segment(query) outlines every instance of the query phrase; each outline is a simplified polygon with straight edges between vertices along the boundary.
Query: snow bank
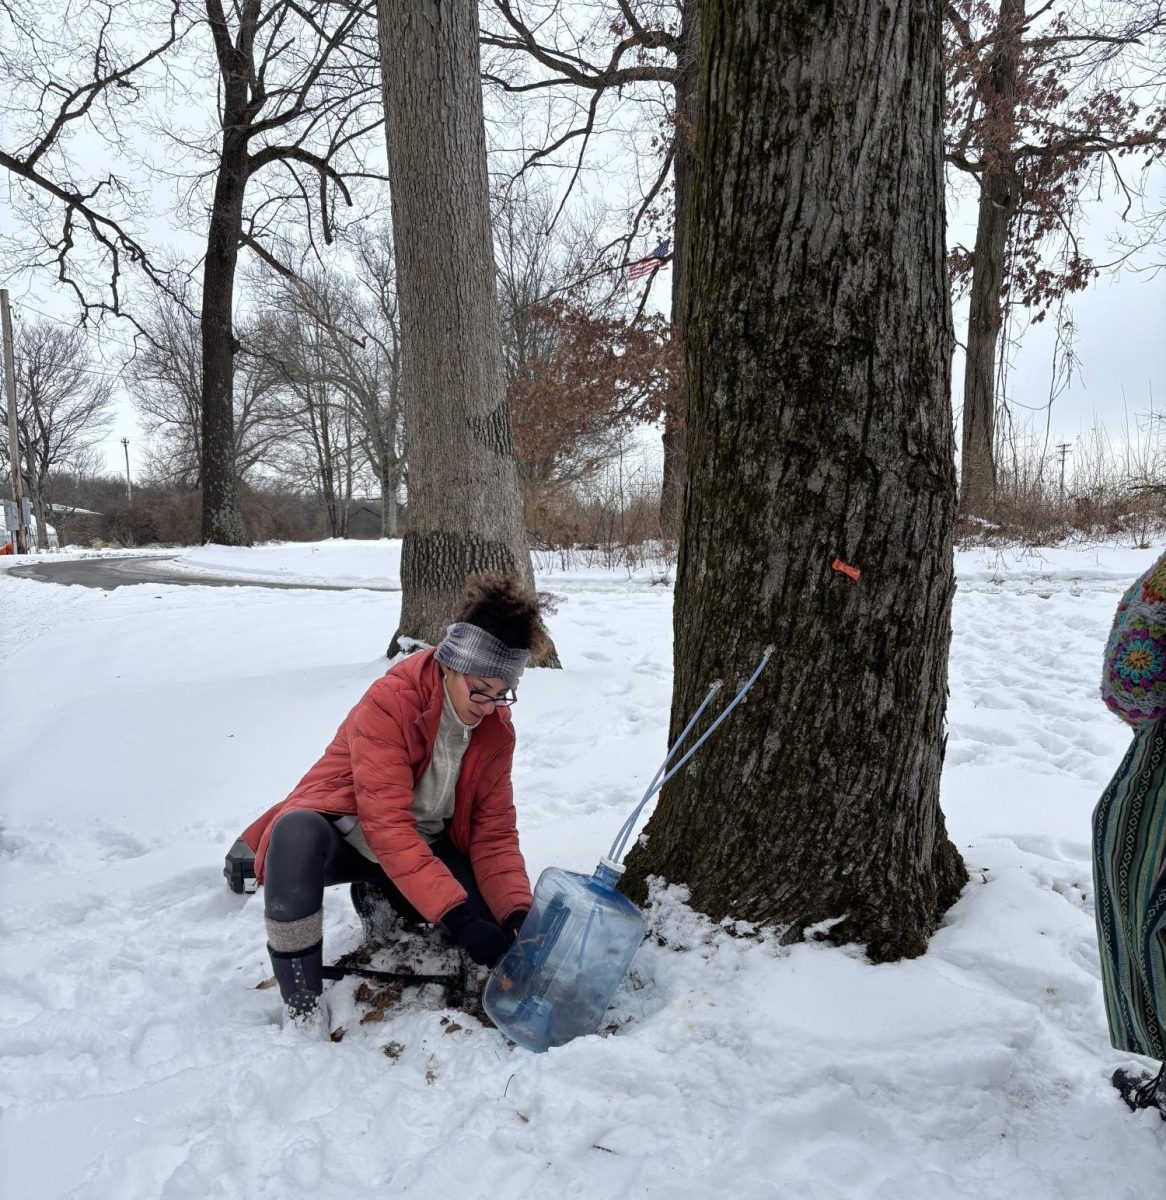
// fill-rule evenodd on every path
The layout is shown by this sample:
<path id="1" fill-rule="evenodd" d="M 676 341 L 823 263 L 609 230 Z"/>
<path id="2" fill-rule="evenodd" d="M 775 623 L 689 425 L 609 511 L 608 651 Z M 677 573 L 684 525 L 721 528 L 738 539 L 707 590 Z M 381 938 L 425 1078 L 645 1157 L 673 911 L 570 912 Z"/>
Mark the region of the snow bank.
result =
<path id="1" fill-rule="evenodd" d="M 350 586 L 399 587 L 401 539 L 365 540 L 331 539 L 314 543 L 273 543 L 251 548 L 241 548 L 212 545 L 188 548 L 169 567 L 177 571 L 250 581 Z"/>

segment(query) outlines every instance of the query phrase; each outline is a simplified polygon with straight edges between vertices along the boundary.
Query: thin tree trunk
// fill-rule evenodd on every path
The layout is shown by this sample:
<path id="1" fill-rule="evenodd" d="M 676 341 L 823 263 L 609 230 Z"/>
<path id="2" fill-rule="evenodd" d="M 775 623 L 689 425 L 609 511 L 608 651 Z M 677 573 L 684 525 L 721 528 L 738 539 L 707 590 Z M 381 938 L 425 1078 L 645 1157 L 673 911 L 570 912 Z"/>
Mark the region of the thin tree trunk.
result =
<path id="1" fill-rule="evenodd" d="M 49 550 L 49 540 L 47 516 L 43 490 L 39 485 L 33 497 L 33 507 L 37 522 L 37 548 L 42 551 Z"/>
<path id="2" fill-rule="evenodd" d="M 951 320 L 945 268 L 940 7 L 928 0 L 906 0 L 892 7 L 866 0 L 714 3 L 703 6 L 703 51 L 685 335 L 689 386 L 686 507 L 675 602 L 674 738 L 716 677 L 738 685 L 772 643 L 774 658 L 749 698 L 667 789 L 628 865 L 625 888 L 642 897 L 649 875 L 689 886 L 692 905 L 718 919 L 727 915 L 783 926 L 790 941 L 818 922 L 833 920 L 831 940 L 862 942 L 876 962 L 919 953 L 967 877 L 938 807 L 950 623 L 955 482 L 950 399 Z M 837 559 L 862 569 L 858 582 L 832 567 Z"/>
<path id="3" fill-rule="evenodd" d="M 676 90 L 673 164 L 674 178 L 673 270 L 672 279 L 671 318 L 675 337 L 684 318 L 688 269 L 686 254 L 688 238 L 692 175 L 694 166 L 700 56 L 700 0 L 686 0 L 683 13 L 682 44 Z M 687 391 L 684 379 L 680 377 L 671 392 L 672 402 L 664 412 L 663 447 L 663 470 L 660 515 L 661 528 L 665 536 L 677 536 L 683 516 L 685 473 L 684 403 Z"/>
<path id="4" fill-rule="evenodd" d="M 202 542 L 230 545 L 249 545 L 238 492 L 235 457 L 235 428 L 233 408 L 235 338 L 233 331 L 233 291 L 241 233 L 248 153 L 246 138 L 236 127 L 241 124 L 246 80 L 239 78 L 227 81 L 224 103 L 222 155 L 214 191 L 204 269 L 201 323 L 202 339 L 201 485 L 202 489 Z"/>
<path id="5" fill-rule="evenodd" d="M 433 643 L 440 640 L 470 576 L 488 570 L 510 575 L 534 589 L 507 401 L 489 213 L 476 6 L 460 0 L 381 0 L 379 7 L 394 241 L 398 271 L 407 452 L 409 459 L 409 527 L 402 550 L 402 611 L 388 651 L 395 654 L 403 637 Z M 540 665 L 559 665 L 548 640 L 549 651 Z"/>
<path id="6" fill-rule="evenodd" d="M 313 409 L 313 421 L 316 431 L 316 444 L 322 493 L 325 501 L 330 537 L 335 538 L 339 537 L 339 513 L 336 466 L 331 436 L 331 414 L 327 389 L 322 384 L 318 390 Z M 309 382 L 309 398 L 313 392 Z"/>
<path id="7" fill-rule="evenodd" d="M 345 540 L 349 537 L 354 487 L 354 469 L 355 460 L 353 430 L 352 403 L 349 394 L 343 393 L 344 431 L 344 486 L 342 536 Z"/>
<path id="8" fill-rule="evenodd" d="M 983 93 L 994 144 L 981 173 L 977 231 L 973 255 L 963 394 L 960 509 L 964 514 L 985 514 L 992 506 L 996 485 L 995 440 L 995 376 L 1002 319 L 1006 249 L 1010 227 L 1020 200 L 1020 186 L 1013 154 L 1017 80 L 1025 0 L 1000 0 L 996 48 Z"/>
<path id="9" fill-rule="evenodd" d="M 398 475 L 397 469 L 384 461 L 380 479 L 382 491 L 381 538 L 395 538 L 398 534 L 398 508 L 396 495 Z"/>

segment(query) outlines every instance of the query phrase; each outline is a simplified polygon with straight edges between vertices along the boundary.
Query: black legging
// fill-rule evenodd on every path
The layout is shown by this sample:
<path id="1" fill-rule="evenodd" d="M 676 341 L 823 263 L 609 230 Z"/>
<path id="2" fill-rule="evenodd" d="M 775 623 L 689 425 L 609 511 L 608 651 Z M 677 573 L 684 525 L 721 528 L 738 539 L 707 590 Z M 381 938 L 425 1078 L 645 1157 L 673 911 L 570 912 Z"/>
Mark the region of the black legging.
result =
<path id="1" fill-rule="evenodd" d="M 321 911 L 325 886 L 361 881 L 375 883 L 382 888 L 389 903 L 407 920 L 425 921 L 380 867 L 349 844 L 328 816 L 310 809 L 293 809 L 278 818 L 271 834 L 266 860 L 264 886 L 266 917 L 285 923 L 301 919 Z M 429 847 L 466 891 L 469 915 L 497 924 L 482 896 L 468 858 L 454 847 L 446 834 Z"/>

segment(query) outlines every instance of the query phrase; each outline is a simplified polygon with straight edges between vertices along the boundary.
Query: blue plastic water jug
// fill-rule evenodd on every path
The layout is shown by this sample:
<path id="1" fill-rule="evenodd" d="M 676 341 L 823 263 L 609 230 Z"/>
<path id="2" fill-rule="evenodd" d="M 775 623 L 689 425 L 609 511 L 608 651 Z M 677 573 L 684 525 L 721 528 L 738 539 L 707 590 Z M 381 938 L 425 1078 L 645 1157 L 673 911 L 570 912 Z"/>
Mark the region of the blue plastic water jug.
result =
<path id="1" fill-rule="evenodd" d="M 644 936 L 645 924 L 642 912 L 615 889 L 623 867 L 602 859 L 592 877 L 551 867 L 542 873 L 534 890 L 532 908 L 508 954 L 494 968 L 482 996 L 485 1011 L 504 1034 L 526 1049 L 538 1052 L 598 1030 L 612 998 Z"/>
<path id="2" fill-rule="evenodd" d="M 608 854 L 590 877 L 556 868 L 544 870 L 534 890 L 532 907 L 512 947 L 494 968 L 482 995 L 484 1009 L 501 1032 L 526 1049 L 539 1052 L 565 1043 L 578 1036 L 595 1033 L 645 934 L 645 916 L 615 888 L 624 870 L 620 860 L 643 807 L 680 770 L 745 697 L 773 655 L 774 647 L 769 645 L 756 669 L 732 701 L 673 766 L 673 759 L 722 685 L 714 681 L 701 705 L 675 741 L 639 803 L 624 822 Z"/>

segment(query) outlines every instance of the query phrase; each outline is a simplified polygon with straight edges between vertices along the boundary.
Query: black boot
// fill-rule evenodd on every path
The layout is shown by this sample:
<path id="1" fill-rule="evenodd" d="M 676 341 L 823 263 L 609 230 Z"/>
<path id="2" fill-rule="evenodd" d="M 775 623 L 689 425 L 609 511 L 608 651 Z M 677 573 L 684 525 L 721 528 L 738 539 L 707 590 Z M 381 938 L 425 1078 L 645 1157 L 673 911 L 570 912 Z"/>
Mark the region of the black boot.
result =
<path id="1" fill-rule="evenodd" d="M 386 889 L 375 881 L 356 881 L 351 884 L 350 893 L 353 906 L 360 919 L 365 943 L 372 945 L 385 945 L 397 939 L 400 934 L 416 932 L 423 927 L 415 913 L 403 914 L 394 903 Z"/>
<path id="2" fill-rule="evenodd" d="M 284 1023 L 311 1030 L 318 1030 L 327 1036 L 328 1030 L 328 1013 L 322 997 L 322 942 L 306 949 L 293 952 L 277 952 L 268 947 L 273 970 L 284 1004 Z"/>
<path id="3" fill-rule="evenodd" d="M 1122 1068 L 1116 1069 L 1111 1078 L 1111 1083 L 1118 1091 L 1122 1099 L 1132 1112 L 1148 1108 L 1156 1108 L 1166 1121 L 1166 1062 L 1155 1077 L 1143 1072 L 1137 1072 Z"/>

